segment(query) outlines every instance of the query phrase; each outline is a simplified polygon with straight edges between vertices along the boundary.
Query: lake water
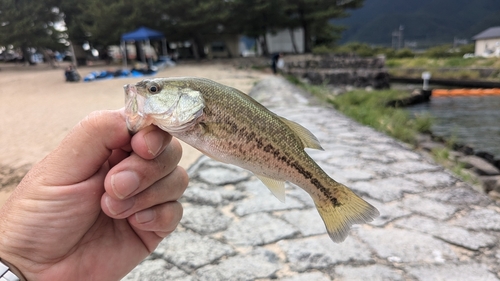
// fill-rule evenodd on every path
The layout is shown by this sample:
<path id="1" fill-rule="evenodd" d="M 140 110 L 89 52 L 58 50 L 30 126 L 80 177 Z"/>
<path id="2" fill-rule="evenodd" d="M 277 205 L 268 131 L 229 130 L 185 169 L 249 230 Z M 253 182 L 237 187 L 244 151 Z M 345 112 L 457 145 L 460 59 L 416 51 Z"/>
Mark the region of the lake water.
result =
<path id="1" fill-rule="evenodd" d="M 455 136 L 459 143 L 465 143 L 473 146 L 476 151 L 486 151 L 500 158 L 500 96 L 477 96 L 473 97 L 431 97 L 430 103 L 416 105 L 408 108 L 413 114 L 420 114 L 427 112 L 435 118 L 435 124 L 432 129 L 433 133 L 437 135 L 446 137 Z"/>

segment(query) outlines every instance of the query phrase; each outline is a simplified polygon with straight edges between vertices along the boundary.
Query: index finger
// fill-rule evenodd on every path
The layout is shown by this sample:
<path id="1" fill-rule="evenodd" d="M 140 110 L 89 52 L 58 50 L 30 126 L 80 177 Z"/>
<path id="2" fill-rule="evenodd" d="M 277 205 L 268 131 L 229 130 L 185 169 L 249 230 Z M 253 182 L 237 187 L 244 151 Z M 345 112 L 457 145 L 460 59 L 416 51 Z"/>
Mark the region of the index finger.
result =
<path id="1" fill-rule="evenodd" d="M 51 185 L 66 185 L 80 182 L 87 179 L 98 171 L 111 154 L 113 150 L 125 146 L 130 140 L 130 136 L 127 130 L 123 110 L 115 110 L 111 111 L 98 111 L 92 113 L 74 127 L 57 148 L 52 152 L 42 161 L 46 167 L 52 167 L 47 171 L 42 172 L 47 175 L 43 176 L 44 184 Z"/>

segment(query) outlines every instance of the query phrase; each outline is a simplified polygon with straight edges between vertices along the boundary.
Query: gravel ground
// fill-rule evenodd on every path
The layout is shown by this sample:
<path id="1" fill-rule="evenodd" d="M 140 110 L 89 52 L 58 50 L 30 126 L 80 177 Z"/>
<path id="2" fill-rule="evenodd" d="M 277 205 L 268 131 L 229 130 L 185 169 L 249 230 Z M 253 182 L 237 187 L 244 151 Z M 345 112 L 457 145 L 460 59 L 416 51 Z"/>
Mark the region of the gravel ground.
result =
<path id="1" fill-rule="evenodd" d="M 250 172 L 216 162 L 186 147 L 182 166 L 189 167 L 190 185 L 182 199 L 185 213 L 178 229 L 163 241 L 153 253 L 122 280 L 288 280 L 477 280 L 500 281 L 500 206 L 455 177 L 442 167 L 399 142 L 347 118 L 333 109 L 314 103 L 310 97 L 281 78 L 254 72 L 238 70 L 224 64 L 177 66 L 156 76 L 197 76 L 206 77 L 248 92 L 259 81 L 250 94 L 278 114 L 304 125 L 318 137 L 326 151 L 308 151 L 326 172 L 355 191 L 379 209 L 382 215 L 372 223 L 353 227 L 350 235 L 342 244 L 335 244 L 329 238 L 309 196 L 296 186 L 288 185 L 286 203 L 279 202 Z M 118 108 L 123 106 L 122 85 L 140 79 L 119 79 L 88 83 L 68 84 L 63 81 L 61 69 L 26 69 L 2 70 L 0 94 L 0 113 L 3 118 L 0 139 L 0 203 L 30 166 L 52 150 L 73 125 L 93 110 Z M 91 72 L 90 67 L 80 73 Z"/>
<path id="2" fill-rule="evenodd" d="M 210 280 L 305 280 L 405 280 L 416 281 L 439 280 L 469 280 L 500 281 L 500 249 L 498 245 L 500 230 L 500 205 L 453 176 L 447 170 L 420 154 L 411 150 L 408 146 L 349 119 L 333 109 L 312 103 L 307 95 L 279 77 L 269 77 L 257 84 L 250 94 L 273 111 L 308 128 L 318 137 L 325 151 L 308 151 L 324 170 L 335 179 L 347 185 L 379 209 L 381 216 L 369 224 L 354 226 L 349 237 L 343 243 L 335 244 L 330 240 L 311 199 L 304 191 L 294 185 L 288 185 L 286 203 L 279 202 L 258 179 L 248 172 L 233 166 L 222 164 L 203 156 L 188 170 L 191 180 L 182 200 L 185 211 L 181 224 L 176 231 L 162 242 L 150 257 L 125 277 L 122 281 L 155 280 L 180 280 L 187 281 Z"/>

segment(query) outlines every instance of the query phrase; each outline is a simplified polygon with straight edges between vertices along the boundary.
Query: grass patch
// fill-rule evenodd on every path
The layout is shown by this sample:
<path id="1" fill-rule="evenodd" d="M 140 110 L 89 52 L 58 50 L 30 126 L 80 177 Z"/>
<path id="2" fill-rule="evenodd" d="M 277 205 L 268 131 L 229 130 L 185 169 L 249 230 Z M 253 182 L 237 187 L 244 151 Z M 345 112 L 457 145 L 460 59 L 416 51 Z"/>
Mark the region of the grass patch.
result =
<path id="1" fill-rule="evenodd" d="M 251 65 L 251 69 L 254 70 L 258 71 L 262 71 L 268 68 L 269 68 L 269 66 L 263 65 Z M 243 68 L 243 66 L 238 67 L 241 68 Z"/>
<path id="2" fill-rule="evenodd" d="M 414 144 L 416 140 L 416 135 L 421 132 L 428 132 L 432 124 L 432 118 L 427 115 L 422 115 L 412 118 L 410 113 L 400 108 L 387 107 L 386 103 L 392 100 L 402 98 L 409 94 L 398 91 L 392 90 L 374 91 L 370 92 L 357 90 L 329 99 L 329 100 L 337 109 L 346 115 L 361 123 L 372 127 L 402 141 L 409 143 Z"/>
<path id="3" fill-rule="evenodd" d="M 284 73 L 284 77 L 290 82 L 300 87 L 306 91 L 313 95 L 319 99 L 323 102 L 329 102 L 327 101 L 333 97 L 333 96 L 331 92 L 326 85 L 326 83 L 322 85 L 312 85 L 308 83 L 304 83 L 299 79 L 293 75 L 285 74 Z"/>
<path id="4" fill-rule="evenodd" d="M 449 169 L 454 174 L 466 182 L 476 185 L 480 183 L 478 179 L 472 173 L 468 172 L 463 163 L 460 163 L 455 160 L 451 159 L 450 154 L 451 149 L 447 147 L 443 148 L 439 148 L 431 150 L 431 155 L 436 162 Z"/>
<path id="5" fill-rule="evenodd" d="M 466 168 L 464 164 L 459 162 L 453 157 L 451 157 L 451 152 L 457 143 L 458 142 L 458 138 L 456 133 L 452 133 L 449 137 L 445 139 L 445 143 L 444 143 L 446 147 L 433 149 L 431 152 L 433 159 L 438 163 L 447 168 L 458 177 L 464 181 L 469 183 L 473 185 L 477 185 L 481 183 L 478 178 Z M 455 132 L 456 128 L 453 129 Z"/>
<path id="6" fill-rule="evenodd" d="M 417 133 L 429 132 L 432 125 L 432 118 L 428 115 L 421 115 L 414 118 L 405 110 L 400 108 L 386 107 L 387 102 L 395 99 L 404 98 L 410 94 L 395 90 L 385 90 L 369 91 L 359 90 L 353 91 L 337 96 L 332 94 L 326 85 L 312 85 L 302 82 L 297 78 L 291 75 L 285 77 L 292 83 L 302 88 L 318 98 L 322 101 L 330 103 L 339 111 L 362 124 L 372 127 L 404 142 L 415 144 Z"/>

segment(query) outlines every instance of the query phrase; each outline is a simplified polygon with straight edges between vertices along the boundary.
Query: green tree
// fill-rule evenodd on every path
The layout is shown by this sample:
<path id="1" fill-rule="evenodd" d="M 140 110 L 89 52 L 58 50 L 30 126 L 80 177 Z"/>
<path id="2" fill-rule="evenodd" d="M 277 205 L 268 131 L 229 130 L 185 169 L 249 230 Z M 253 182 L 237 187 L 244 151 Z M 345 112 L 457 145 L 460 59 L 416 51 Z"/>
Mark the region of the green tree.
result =
<path id="1" fill-rule="evenodd" d="M 0 0 L 0 45 L 6 46 L 11 45 L 22 50 L 25 62 L 30 62 L 30 55 L 29 48 L 38 48 L 43 51 L 48 48 L 53 49 L 60 49 L 64 47 L 61 43 L 63 35 L 55 27 L 55 23 L 61 20 L 61 15 L 60 11 L 57 7 L 57 1 L 53 0 L 47 0 L 43 1 L 35 0 Z"/>
<path id="2" fill-rule="evenodd" d="M 74 38 L 75 33 L 96 45 L 106 46 L 119 43 L 122 34 L 142 26 L 148 27 L 161 31 L 168 36 L 168 41 L 187 41 L 191 42 L 196 57 L 202 57 L 204 53 L 204 48 L 206 41 L 227 29 L 226 19 L 230 12 L 229 8 L 230 2 L 222 0 L 181 0 L 173 1 L 151 0 L 89 0 L 85 1 L 69 0 L 64 2 L 74 2 L 64 6 L 63 11 L 71 11 L 67 22 L 70 38 Z M 80 15 L 74 12 L 74 6 L 80 11 Z"/>
<path id="3" fill-rule="evenodd" d="M 285 0 L 235 0 L 233 3 L 231 17 L 231 25 L 239 32 L 249 37 L 256 38 L 259 43 L 264 55 L 269 55 L 266 37 L 265 35 L 269 33 L 273 33 L 280 29 L 287 28 L 293 28 L 295 23 L 289 19 L 285 12 L 287 4 Z"/>
<path id="4" fill-rule="evenodd" d="M 93 17 L 86 17 L 89 15 L 85 11 L 89 1 L 71 0 L 59 0 L 57 5 L 60 10 L 65 24 L 67 29 L 66 32 L 66 37 L 65 39 L 75 44 L 81 45 L 88 40 L 90 34 L 86 31 L 86 27 L 91 21 Z"/>
<path id="5" fill-rule="evenodd" d="M 220 0 L 178 0 L 176 1 L 170 1 L 157 7 L 162 14 L 161 16 L 165 23 L 161 28 L 169 36 L 169 40 L 178 41 L 187 41 L 191 42 L 193 53 L 196 58 L 204 57 L 204 48 L 206 43 L 222 34 L 230 31 L 234 31 L 233 27 L 229 25 L 229 17 L 231 13 L 232 5 L 232 1 Z"/>
<path id="6" fill-rule="evenodd" d="M 67 27 L 68 39 L 75 47 L 76 57 L 84 55 L 80 46 L 86 42 L 89 42 L 94 47 L 101 50 L 106 50 L 108 46 L 119 44 L 123 33 L 128 32 L 141 26 L 145 26 L 151 28 L 156 28 L 162 25 L 162 14 L 158 8 L 163 2 L 159 0 L 87 0 L 83 1 L 77 0 L 60 0 L 59 6 L 64 15 L 64 20 Z"/>
<path id="7" fill-rule="evenodd" d="M 333 27 L 329 22 L 331 19 L 344 17 L 347 16 L 346 9 L 351 9 L 360 8 L 363 4 L 364 0 L 337 0 L 333 1 L 329 0 L 288 0 L 286 8 L 289 16 L 300 24 L 304 32 L 304 44 L 305 52 L 311 52 L 314 44 L 332 44 L 338 36 L 340 29 Z"/>
<path id="8" fill-rule="evenodd" d="M 303 28 L 305 35 L 304 43 L 306 52 L 310 52 L 314 45 L 332 45 L 339 36 L 341 29 L 329 24 L 330 19 L 347 15 L 344 10 L 360 7 L 364 0 L 338 0 L 334 1 L 320 0 L 166 0 L 52 0 L 58 2 L 68 29 L 69 39 L 79 44 L 88 41 L 95 45 L 106 46 L 119 43 L 121 34 L 141 26 L 145 26 L 162 31 L 170 42 L 191 42 L 193 53 L 197 58 L 204 56 L 204 48 L 207 43 L 225 34 L 242 34 L 259 39 L 264 54 L 268 54 L 267 44 L 265 35 L 283 29 Z"/>
<path id="9" fill-rule="evenodd" d="M 120 43 L 121 34 L 128 32 L 141 26 L 145 26 L 151 28 L 156 28 L 161 25 L 162 15 L 159 6 L 163 5 L 161 0 L 90 0 L 84 1 L 72 0 L 78 5 L 78 9 L 82 12 L 79 16 L 77 15 L 74 22 L 70 26 L 78 32 L 78 28 L 82 29 L 84 33 L 93 44 L 107 46 Z M 72 36 L 70 31 L 70 38 Z"/>

